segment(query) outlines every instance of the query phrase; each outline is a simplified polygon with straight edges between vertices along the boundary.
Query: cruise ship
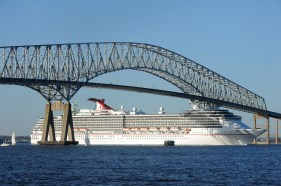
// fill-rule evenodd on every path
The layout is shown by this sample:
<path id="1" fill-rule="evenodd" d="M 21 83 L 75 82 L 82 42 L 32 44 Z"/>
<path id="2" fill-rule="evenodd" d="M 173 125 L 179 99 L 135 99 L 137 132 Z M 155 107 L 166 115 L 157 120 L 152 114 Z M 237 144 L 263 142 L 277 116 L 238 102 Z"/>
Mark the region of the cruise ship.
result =
<path id="1" fill-rule="evenodd" d="M 81 109 L 77 112 L 74 108 L 73 115 L 73 122 L 75 139 L 81 145 L 164 145 L 165 142 L 170 141 L 175 145 L 246 145 L 253 141 L 253 139 L 265 132 L 265 129 L 251 129 L 241 121 L 241 117 L 233 114 L 227 110 L 222 109 L 212 110 L 202 110 L 195 107 L 181 114 L 166 114 L 162 106 L 157 114 L 147 114 L 134 108 L 129 112 L 125 112 L 122 105 L 120 110 L 115 110 L 106 104 L 103 99 L 90 98 L 89 100 L 96 103 L 96 107 L 94 110 L 86 109 Z M 41 140 L 44 118 L 40 118 L 33 128 L 31 135 L 31 143 L 34 144 Z M 63 116 L 54 116 L 55 133 L 57 141 L 60 141 L 62 121 Z"/>

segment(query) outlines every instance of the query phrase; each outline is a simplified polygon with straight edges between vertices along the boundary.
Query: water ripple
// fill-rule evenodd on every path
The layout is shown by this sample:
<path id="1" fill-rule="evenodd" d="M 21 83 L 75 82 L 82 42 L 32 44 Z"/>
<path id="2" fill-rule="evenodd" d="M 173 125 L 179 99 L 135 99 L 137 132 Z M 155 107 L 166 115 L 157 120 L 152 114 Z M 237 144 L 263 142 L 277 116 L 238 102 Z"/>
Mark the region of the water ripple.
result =
<path id="1" fill-rule="evenodd" d="M 154 147 L 148 146 L 92 146 L 88 147 L 80 146 L 42 146 L 18 145 L 14 147 L 0 148 L 0 157 L 1 161 L 0 172 L 0 184 L 3 185 L 280 185 L 281 181 L 280 174 L 281 161 L 281 146 L 262 146 L 208 147 L 162 147 L 158 146 Z"/>

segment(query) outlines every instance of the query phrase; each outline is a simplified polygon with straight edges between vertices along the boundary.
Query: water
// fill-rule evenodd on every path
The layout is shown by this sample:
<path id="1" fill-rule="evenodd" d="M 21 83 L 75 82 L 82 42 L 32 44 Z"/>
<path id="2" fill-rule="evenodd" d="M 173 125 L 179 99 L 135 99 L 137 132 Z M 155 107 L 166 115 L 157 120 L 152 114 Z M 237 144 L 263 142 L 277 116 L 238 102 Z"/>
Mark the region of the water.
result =
<path id="1" fill-rule="evenodd" d="M 0 154 L 1 161 L 0 168 L 0 185 L 281 185 L 281 146 L 258 146 L 190 147 L 138 146 L 42 146 L 18 145 L 13 147 L 0 147 Z"/>

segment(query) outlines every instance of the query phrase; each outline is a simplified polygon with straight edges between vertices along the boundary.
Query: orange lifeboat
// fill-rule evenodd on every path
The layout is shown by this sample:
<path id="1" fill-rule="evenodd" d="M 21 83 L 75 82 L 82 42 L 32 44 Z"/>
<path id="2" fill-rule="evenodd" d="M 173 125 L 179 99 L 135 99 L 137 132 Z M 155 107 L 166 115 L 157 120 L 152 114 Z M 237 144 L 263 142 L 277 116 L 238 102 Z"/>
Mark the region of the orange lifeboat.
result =
<path id="1" fill-rule="evenodd" d="M 85 128 L 74 128 L 75 131 L 81 131 L 79 132 L 83 131 L 87 131 L 86 130 Z"/>
<path id="2" fill-rule="evenodd" d="M 86 128 L 80 128 L 80 131 L 86 131 Z"/>

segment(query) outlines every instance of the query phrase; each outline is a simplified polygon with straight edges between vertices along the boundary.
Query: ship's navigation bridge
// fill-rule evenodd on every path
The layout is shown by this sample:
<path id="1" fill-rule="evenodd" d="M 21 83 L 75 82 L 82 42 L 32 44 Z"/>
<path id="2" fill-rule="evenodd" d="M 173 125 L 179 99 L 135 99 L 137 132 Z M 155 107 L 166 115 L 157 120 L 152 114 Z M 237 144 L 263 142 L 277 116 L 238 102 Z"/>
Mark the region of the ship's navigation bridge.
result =
<path id="1" fill-rule="evenodd" d="M 264 99 L 260 96 L 226 78 L 207 68 L 179 54 L 161 47 L 153 45 L 141 43 L 115 42 L 101 42 L 97 43 L 82 43 L 64 44 L 42 45 L 16 46 L 10 46 L 0 47 L 1 58 L 0 59 L 0 84 L 14 84 L 28 87 L 38 92 L 49 101 L 69 101 L 77 92 L 82 87 L 88 84 L 91 79 L 106 73 L 128 69 L 141 71 L 149 73 L 159 77 L 171 83 L 180 89 L 184 94 L 194 96 L 189 98 L 194 103 L 200 108 L 217 108 L 226 102 L 234 105 L 266 111 L 267 109 Z M 209 100 L 218 100 L 216 102 Z"/>

